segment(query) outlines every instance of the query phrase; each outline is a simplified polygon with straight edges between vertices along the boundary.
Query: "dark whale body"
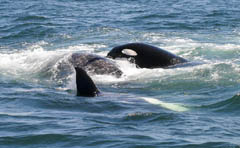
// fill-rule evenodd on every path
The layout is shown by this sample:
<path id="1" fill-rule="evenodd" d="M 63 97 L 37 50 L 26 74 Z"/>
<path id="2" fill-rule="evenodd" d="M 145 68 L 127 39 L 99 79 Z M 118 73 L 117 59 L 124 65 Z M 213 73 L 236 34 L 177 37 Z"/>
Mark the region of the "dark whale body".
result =
<path id="1" fill-rule="evenodd" d="M 117 67 L 117 65 L 108 59 L 105 58 L 94 54 L 80 53 L 73 53 L 69 59 L 70 63 L 76 68 L 77 67 L 89 72 L 89 73 L 103 75 L 112 75 L 118 77 L 119 77 L 122 75 L 122 71 Z"/>
<path id="2" fill-rule="evenodd" d="M 118 58 L 127 58 L 130 62 L 135 63 L 138 67 L 143 68 L 167 68 L 171 66 L 188 62 L 187 60 L 183 58 L 173 54 L 167 51 L 160 48 L 142 43 L 128 43 L 130 44 L 126 44 L 115 47 L 108 53 L 107 57 L 115 59 Z"/>
<path id="3" fill-rule="evenodd" d="M 92 97 L 93 97 L 97 96 L 100 92 L 96 86 L 93 81 L 87 73 L 82 68 L 76 67 L 75 66 L 76 76 L 76 80 L 77 92 L 77 96 Z"/>

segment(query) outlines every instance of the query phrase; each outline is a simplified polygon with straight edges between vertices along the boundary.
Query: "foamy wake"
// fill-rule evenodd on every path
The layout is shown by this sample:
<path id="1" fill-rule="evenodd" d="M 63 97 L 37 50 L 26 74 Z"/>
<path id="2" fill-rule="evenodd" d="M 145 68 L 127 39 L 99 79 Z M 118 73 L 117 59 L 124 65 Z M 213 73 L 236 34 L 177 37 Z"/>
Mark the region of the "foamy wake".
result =
<path id="1" fill-rule="evenodd" d="M 57 68 L 59 64 L 65 60 L 66 61 L 69 55 L 74 52 L 82 52 L 93 53 L 96 49 L 104 47 L 104 45 L 86 45 L 82 44 L 74 46 L 70 46 L 66 48 L 61 48 L 53 50 L 48 50 L 43 47 L 49 43 L 42 41 L 32 45 L 27 45 L 27 49 L 25 50 L 21 50 L 9 51 L 5 50 L 5 52 L 0 52 L 0 71 L 2 75 L 23 78 L 27 76 L 35 74 L 40 73 L 45 69 L 54 72 L 55 69 L 57 73 Z"/>
<path id="2" fill-rule="evenodd" d="M 159 42 L 163 43 L 161 47 L 162 48 L 181 56 L 187 59 L 195 61 L 203 61 L 205 64 L 189 67 L 170 69 L 139 69 L 134 65 L 125 60 L 114 60 L 119 67 L 123 72 L 123 76 L 119 78 L 107 75 L 91 75 L 91 76 L 97 85 L 105 84 L 109 85 L 121 83 L 141 82 L 141 84 L 156 81 L 160 82 L 165 79 L 182 76 L 180 77 L 184 79 L 194 79 L 199 80 L 199 76 L 209 73 L 209 76 L 201 80 L 212 81 L 218 81 L 224 77 L 223 73 L 227 66 L 229 67 L 226 72 L 233 73 L 239 73 L 240 71 L 239 61 L 240 45 L 238 44 L 225 44 L 203 43 L 186 38 L 175 37 L 167 38 L 166 36 L 157 34 L 145 34 L 145 37 L 154 42 Z M 82 44 L 60 48 L 53 50 L 48 50 L 44 48 L 49 43 L 45 42 L 40 42 L 32 45 L 28 45 L 27 50 L 13 51 L 4 50 L 6 52 L 0 52 L 0 68 L 1 76 L 8 76 L 23 79 L 29 79 L 29 76 L 33 74 L 41 74 L 45 70 L 52 73 L 51 78 L 55 80 L 62 79 L 57 76 L 60 72 L 58 68 L 62 63 L 66 61 L 69 55 L 74 52 L 94 53 L 103 56 L 107 55 L 107 50 L 102 51 L 101 49 L 106 47 L 105 45 L 97 44 L 88 45 Z M 188 109 L 184 105 L 172 103 L 164 102 L 154 98 L 148 97 L 140 97 L 140 99 L 152 104 L 161 106 L 161 107 L 175 111 L 187 111 Z M 74 69 L 73 72 L 66 76 L 67 82 L 64 89 L 70 89 L 74 90 L 76 89 Z M 234 79 L 231 81 L 240 81 L 240 80 Z M 154 44 L 156 46 L 160 45 Z"/>
<path id="3" fill-rule="evenodd" d="M 112 76 L 100 75 L 90 75 L 97 84 L 107 84 L 138 81 L 145 82 L 147 83 L 152 80 L 157 80 L 161 81 L 163 79 L 169 78 L 181 75 L 187 75 L 191 73 L 196 73 L 206 70 L 216 69 L 211 73 L 211 77 L 208 79 L 213 79 L 217 80 L 221 78 L 220 72 L 223 70 L 217 67 L 225 64 L 230 66 L 232 70 L 228 72 L 240 73 L 240 69 L 238 56 L 226 59 L 226 54 L 230 55 L 237 55 L 240 51 L 240 45 L 234 44 L 202 43 L 188 38 L 180 37 L 167 37 L 162 34 L 152 33 L 147 33 L 143 36 L 153 42 L 163 43 L 161 45 L 157 44 L 153 44 L 183 57 L 192 61 L 203 61 L 205 64 L 189 67 L 170 69 L 139 69 L 134 65 L 125 60 L 114 60 L 119 67 L 123 72 L 123 76 L 120 78 L 116 78 Z M 47 42 L 43 41 L 32 45 L 27 45 L 27 50 L 23 50 L 11 52 L 0 52 L 0 69 L 1 75 L 17 77 L 22 78 L 26 77 L 27 78 L 32 74 L 37 74 L 42 73 L 45 69 L 51 72 L 54 80 L 59 78 L 57 76 L 60 72 L 58 68 L 60 64 L 67 60 L 69 55 L 74 52 L 78 52 L 93 53 L 102 56 L 107 56 L 107 50 L 100 50 L 107 48 L 106 45 L 98 44 L 82 44 L 60 48 L 52 50 L 48 50 L 43 47 L 48 46 Z M 74 74 L 70 74 L 68 80 L 67 88 L 75 88 L 75 80 Z"/>

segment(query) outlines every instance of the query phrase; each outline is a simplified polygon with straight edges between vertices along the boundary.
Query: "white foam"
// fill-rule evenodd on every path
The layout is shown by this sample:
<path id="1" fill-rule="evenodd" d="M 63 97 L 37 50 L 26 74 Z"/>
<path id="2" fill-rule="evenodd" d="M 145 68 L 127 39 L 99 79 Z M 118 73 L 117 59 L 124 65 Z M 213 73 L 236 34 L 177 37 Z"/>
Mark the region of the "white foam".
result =
<path id="1" fill-rule="evenodd" d="M 146 79 L 151 78 L 158 77 L 163 74 L 164 74 L 164 70 L 162 69 L 151 69 L 141 68 L 137 68 L 135 64 L 133 64 L 128 61 L 124 59 L 117 59 L 113 61 L 117 63 L 115 64 L 118 65 L 120 70 L 124 73 L 123 74 L 120 78 L 116 78 L 115 76 L 107 75 L 93 75 L 91 76 L 96 83 L 108 84 L 125 82 L 138 81 L 138 80 L 142 81 L 144 79 L 148 80 Z"/>
<path id="2" fill-rule="evenodd" d="M 70 52 L 69 51 L 73 52 L 76 51 L 74 52 L 78 51 L 90 53 L 92 53 L 97 50 L 101 48 L 106 48 L 106 46 L 102 44 L 93 44 L 89 45 L 85 44 L 77 44 L 79 45 L 70 46 L 66 48 L 61 49 L 61 51 L 66 51 Z"/>
<path id="3" fill-rule="evenodd" d="M 227 51 L 227 52 L 237 50 L 239 51 L 240 49 L 240 43 L 238 42 L 232 43 L 226 42 L 226 44 L 224 44 L 221 42 L 210 42 L 208 41 L 206 36 L 202 35 L 202 36 L 198 34 L 197 37 L 199 40 L 194 40 L 190 38 L 185 35 L 184 37 L 180 36 L 174 36 L 174 34 L 172 35 L 167 35 L 160 33 L 147 33 L 143 35 L 143 36 L 148 39 L 152 42 L 154 42 L 154 45 L 167 50 L 176 54 L 182 52 L 186 53 L 191 52 L 197 49 L 198 48 L 206 49 L 206 51 L 210 51 L 208 50 L 220 52 Z M 236 36 L 229 39 L 230 40 L 235 40 L 235 38 L 239 38 L 240 37 Z M 193 34 L 189 36 L 196 36 L 196 35 Z M 161 45 L 158 45 L 158 43 L 161 43 Z"/>
<path id="4" fill-rule="evenodd" d="M 69 80 L 66 86 L 66 89 L 74 90 L 78 89 L 76 87 L 76 73 L 74 72 L 73 74 L 69 76 Z"/>
<path id="5" fill-rule="evenodd" d="M 14 88 L 14 91 L 19 92 L 44 92 L 44 89 L 42 88 Z"/>
<path id="6" fill-rule="evenodd" d="M 80 52 L 93 53 L 94 51 L 99 49 L 105 47 L 105 45 L 97 44 L 88 45 L 82 44 L 71 46 L 64 48 L 59 48 L 54 50 L 47 50 L 43 47 L 49 44 L 45 41 L 41 41 L 34 44 L 30 44 L 26 43 L 22 44 L 28 49 L 19 51 L 20 50 L 10 50 L 12 51 L 5 50 L 1 52 L 0 53 L 0 70 L 3 75 L 9 75 L 15 76 L 24 77 L 25 74 L 30 73 L 35 73 L 40 71 L 44 68 L 50 64 L 54 64 L 54 62 L 57 63 L 62 58 L 67 58 L 68 55 L 74 52 Z"/>
<path id="7" fill-rule="evenodd" d="M 32 73 L 36 72 L 45 66 L 50 62 L 54 60 L 56 57 L 62 55 L 59 53 L 57 53 L 53 51 L 46 51 L 42 48 L 40 47 L 38 48 L 34 47 L 34 49 L 12 53 L 5 53 L 1 54 L 0 52 L 1 59 L 0 57 L 0 70 L 9 74 L 15 75 L 19 75 L 28 73 Z"/>

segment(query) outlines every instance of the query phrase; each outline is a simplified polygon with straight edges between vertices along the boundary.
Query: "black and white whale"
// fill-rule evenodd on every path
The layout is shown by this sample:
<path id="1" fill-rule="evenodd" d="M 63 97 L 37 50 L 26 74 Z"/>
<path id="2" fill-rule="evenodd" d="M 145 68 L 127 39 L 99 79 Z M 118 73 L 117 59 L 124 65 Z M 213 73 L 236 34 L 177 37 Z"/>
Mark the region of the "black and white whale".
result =
<path id="1" fill-rule="evenodd" d="M 105 75 L 112 75 L 118 77 L 120 77 L 123 73 L 114 62 L 107 58 L 117 59 L 115 58 L 126 58 L 131 62 L 135 63 L 138 67 L 143 68 L 176 68 L 173 66 L 178 65 L 180 65 L 184 63 L 188 63 L 189 62 L 185 59 L 160 48 L 142 43 L 128 43 L 130 44 L 126 44 L 115 47 L 110 51 L 107 55 L 108 58 L 96 55 L 97 54 L 79 53 L 74 53 L 70 56 L 69 60 L 73 67 L 77 67 L 82 69 L 87 72 L 92 74 Z"/>
<path id="2" fill-rule="evenodd" d="M 75 69 L 76 73 L 77 95 L 80 96 L 87 96 L 92 97 L 96 96 L 101 92 L 97 88 L 94 83 L 90 77 L 87 73 L 97 74 L 104 75 L 112 75 L 118 77 L 120 77 L 123 73 L 118 67 L 117 65 L 108 59 L 94 54 L 80 53 L 73 53 L 69 59 L 70 62 Z M 138 67 L 143 68 L 168 68 L 171 66 L 189 62 L 186 59 L 182 58 L 162 49 L 149 45 L 141 43 L 131 43 L 115 47 L 108 53 L 107 57 L 115 59 L 116 58 L 127 58 L 131 62 L 135 62 Z"/>
<path id="3" fill-rule="evenodd" d="M 122 75 L 122 71 L 111 61 L 109 59 L 92 54 L 74 53 L 70 56 L 69 60 L 73 67 L 75 68 L 76 76 L 77 96 L 90 97 L 100 96 L 100 92 L 94 82 L 88 74 L 87 72 L 89 72 L 95 74 L 106 74 L 113 75 L 117 77 L 119 77 Z M 147 102 L 152 104 L 161 106 L 161 107 L 175 111 L 186 111 L 189 109 L 182 105 L 178 104 L 164 102 L 154 98 L 146 97 L 139 97 L 139 99 L 141 99 Z M 161 66 L 164 67 L 169 64 L 164 64 L 158 63 L 158 65 L 157 66 L 154 62 L 150 62 L 144 58 L 144 55 L 142 55 L 143 61 L 143 63 L 145 59 L 147 63 L 147 65 L 145 64 L 141 65 L 142 62 L 137 63 L 139 67 L 142 67 L 153 68 Z M 169 65 L 174 64 L 187 62 L 188 61 L 163 50 L 161 54 L 163 56 L 171 56 L 170 57 L 179 59 L 179 62 L 175 63 L 169 63 L 171 64 Z M 127 48 L 127 50 L 122 52 L 122 53 L 136 57 L 137 57 L 138 54 L 141 55 L 141 52 L 133 50 L 136 48 L 131 49 Z M 159 48 L 157 48 L 149 45 L 137 43 L 134 44 L 137 45 L 145 45 L 142 47 L 152 47 L 150 48 L 143 48 L 146 50 L 151 48 L 154 52 L 159 53 L 158 52 L 154 50 Z M 149 54 L 147 56 L 151 55 L 149 51 L 143 51 Z M 142 60 L 137 58 L 136 58 L 136 60 Z M 107 55 L 110 56 L 111 54 Z M 164 59 L 163 62 L 165 62 Z"/>
<path id="4" fill-rule="evenodd" d="M 167 51 L 157 47 L 142 43 L 128 43 L 130 44 L 126 44 L 115 47 L 108 53 L 107 57 L 114 59 L 119 58 L 127 58 L 130 62 L 135 63 L 138 67 L 143 68 L 168 68 L 172 66 L 181 64 L 189 62 L 187 60 L 183 58 L 173 54 Z"/>

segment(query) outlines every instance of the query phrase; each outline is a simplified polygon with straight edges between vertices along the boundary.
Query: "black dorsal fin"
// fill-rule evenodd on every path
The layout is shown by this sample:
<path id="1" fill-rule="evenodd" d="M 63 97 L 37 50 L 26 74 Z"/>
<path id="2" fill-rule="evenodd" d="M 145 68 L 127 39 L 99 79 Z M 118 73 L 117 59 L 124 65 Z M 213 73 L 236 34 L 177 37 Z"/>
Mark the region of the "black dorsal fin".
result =
<path id="1" fill-rule="evenodd" d="M 91 78 L 90 77 L 86 72 L 86 71 L 81 68 L 77 67 L 75 67 L 76 75 L 76 80 L 77 92 L 77 96 L 94 97 L 98 95 L 100 93 L 98 89 Z"/>

